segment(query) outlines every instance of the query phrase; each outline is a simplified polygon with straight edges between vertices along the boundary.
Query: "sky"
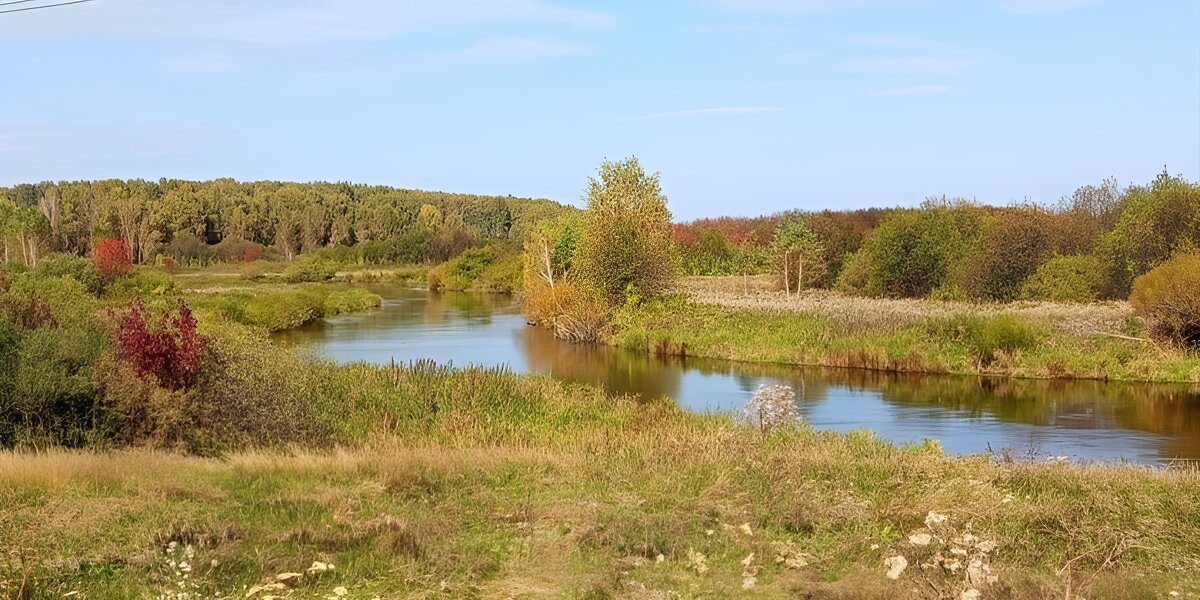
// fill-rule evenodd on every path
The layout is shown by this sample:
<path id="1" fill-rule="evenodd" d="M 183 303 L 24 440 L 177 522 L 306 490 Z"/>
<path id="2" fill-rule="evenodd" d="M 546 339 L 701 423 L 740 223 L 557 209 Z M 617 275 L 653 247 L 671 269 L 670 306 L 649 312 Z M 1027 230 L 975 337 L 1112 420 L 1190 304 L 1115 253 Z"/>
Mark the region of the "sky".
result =
<path id="1" fill-rule="evenodd" d="M 579 204 L 585 183 L 602 161 L 636 155 L 648 170 L 659 172 L 675 218 L 767 214 L 783 210 L 913 205 L 930 196 L 959 196 L 996 204 L 1025 201 L 1054 202 L 1080 186 L 1114 176 L 1122 183 L 1146 183 L 1163 170 L 1200 180 L 1200 2 L 1193 0 L 621 0 L 94 0 L 80 4 L 0 15 L 0 185 L 49 180 L 136 178 L 347 181 L 459 192 L 541 197 Z M 0 11 L 54 2 L 0 0 Z"/>

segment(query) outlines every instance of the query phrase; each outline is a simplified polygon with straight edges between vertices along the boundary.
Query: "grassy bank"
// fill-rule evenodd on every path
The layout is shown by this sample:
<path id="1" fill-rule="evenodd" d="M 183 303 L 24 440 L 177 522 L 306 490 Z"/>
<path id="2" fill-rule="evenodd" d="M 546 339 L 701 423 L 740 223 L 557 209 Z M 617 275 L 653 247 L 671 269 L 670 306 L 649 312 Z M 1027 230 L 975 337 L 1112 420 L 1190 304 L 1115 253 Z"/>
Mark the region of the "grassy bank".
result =
<path id="1" fill-rule="evenodd" d="M 1025 377 L 1198 382 L 1200 378 L 1200 356 L 1140 338 L 1140 323 L 1120 305 L 1052 305 L 1044 303 L 1017 305 L 974 305 L 965 303 L 847 298 L 830 293 L 811 294 L 797 299 L 760 291 L 743 292 L 738 277 L 719 282 L 690 283 L 683 294 L 616 310 L 611 341 L 617 345 L 644 351 L 772 363 L 849 367 L 905 372 L 1011 375 Z"/>
<path id="2" fill-rule="evenodd" d="M 297 327 L 314 320 L 339 314 L 362 311 L 380 306 L 382 300 L 379 295 L 362 288 L 351 287 L 347 288 L 322 284 L 300 285 L 262 285 L 209 291 L 205 293 L 190 293 L 185 295 L 186 299 L 202 317 L 206 314 L 219 316 L 239 324 L 263 328 L 269 331 L 278 331 Z"/>
<path id="3" fill-rule="evenodd" d="M 987 598 L 1062 597 L 1068 591 L 1091 598 L 1164 597 L 1172 590 L 1191 598 L 1200 593 L 1195 539 L 1200 539 L 1200 476 L 1193 472 L 1059 464 L 999 464 L 982 457 L 946 457 L 933 445 L 896 447 L 862 432 L 843 435 L 789 425 L 764 434 L 724 416 L 690 414 L 667 402 L 641 403 L 586 387 L 494 371 L 314 365 L 328 389 L 298 400 L 310 412 L 288 416 L 322 422 L 323 440 L 342 449 L 244 450 L 213 460 L 149 451 L 8 453 L 0 457 L 0 596 L 28 598 L 89 597 L 245 597 L 253 585 L 274 584 L 279 573 L 300 573 L 290 598 L 326 598 L 343 586 L 347 597 L 508 598 L 812 597 L 953 598 L 976 588 Z M 909 565 L 892 580 L 885 575 L 899 564 L 898 555 Z M 308 571 L 315 562 L 335 567 Z"/>

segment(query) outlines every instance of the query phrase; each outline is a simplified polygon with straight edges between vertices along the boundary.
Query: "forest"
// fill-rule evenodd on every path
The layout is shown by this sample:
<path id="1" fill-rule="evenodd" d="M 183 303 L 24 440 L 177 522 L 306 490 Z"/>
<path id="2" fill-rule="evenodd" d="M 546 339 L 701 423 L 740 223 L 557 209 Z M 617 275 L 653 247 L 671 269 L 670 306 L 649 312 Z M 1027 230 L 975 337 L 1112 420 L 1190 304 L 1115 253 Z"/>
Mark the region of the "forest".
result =
<path id="1" fill-rule="evenodd" d="M 162 179 L 156 182 L 140 180 L 115 180 L 22 184 L 0 189 L 0 232 L 4 239 L 4 259 L 35 266 L 42 255 L 56 252 L 90 257 L 96 240 L 111 237 L 123 240 L 136 264 L 150 264 L 169 258 L 184 267 L 218 261 L 236 262 L 272 253 L 289 260 L 302 253 L 327 248 L 354 248 L 354 252 L 339 255 L 342 259 L 367 264 L 442 262 L 479 241 L 520 239 L 534 223 L 568 210 L 553 201 L 434 192 L 344 183 L 239 182 L 229 179 L 200 182 Z"/>

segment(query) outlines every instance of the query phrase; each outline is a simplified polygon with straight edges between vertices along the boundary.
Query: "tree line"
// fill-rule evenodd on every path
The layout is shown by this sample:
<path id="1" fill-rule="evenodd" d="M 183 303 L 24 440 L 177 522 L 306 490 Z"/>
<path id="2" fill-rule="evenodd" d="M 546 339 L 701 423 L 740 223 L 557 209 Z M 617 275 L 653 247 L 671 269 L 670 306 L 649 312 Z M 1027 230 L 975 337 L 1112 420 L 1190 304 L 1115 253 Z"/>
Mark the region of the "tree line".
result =
<path id="1" fill-rule="evenodd" d="M 163 255 L 183 263 L 241 259 L 247 251 L 255 255 L 265 249 L 289 260 L 298 254 L 329 247 L 357 247 L 356 260 L 373 263 L 443 261 L 481 240 L 522 240 L 537 222 L 571 209 L 549 200 L 445 193 L 346 183 L 239 182 L 228 178 L 202 182 L 171 179 L 152 180 L 116 180 L 49 182 L 0 187 L 0 229 L 4 261 L 36 265 L 40 257 L 51 252 L 89 256 L 97 239 L 114 238 L 124 241 L 135 263 L 148 263 Z"/>
<path id="2" fill-rule="evenodd" d="M 930 198 L 918 207 L 816 212 L 794 211 L 765 217 L 706 219 L 674 226 L 675 260 L 680 273 L 691 275 L 726 275 L 746 273 L 775 273 L 782 289 L 831 288 L 853 294 L 886 297 L 961 299 L 994 301 L 1029 300 L 1082 301 L 1129 298 L 1136 279 L 1176 255 L 1200 248 L 1200 184 L 1164 172 L 1147 185 L 1120 186 L 1114 179 L 1082 187 L 1053 205 L 992 206 L 962 199 Z"/>

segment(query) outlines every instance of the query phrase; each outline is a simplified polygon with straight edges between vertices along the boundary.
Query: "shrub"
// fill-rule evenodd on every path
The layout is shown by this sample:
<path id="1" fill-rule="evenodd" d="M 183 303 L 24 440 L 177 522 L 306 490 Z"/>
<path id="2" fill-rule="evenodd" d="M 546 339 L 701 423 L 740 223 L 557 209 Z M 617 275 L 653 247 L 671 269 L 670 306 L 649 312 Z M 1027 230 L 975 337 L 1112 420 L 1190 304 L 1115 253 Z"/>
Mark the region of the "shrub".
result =
<path id="1" fill-rule="evenodd" d="M 737 249 L 730 244 L 721 232 L 714 228 L 701 227 L 688 229 L 686 234 L 678 234 L 674 236 L 676 240 L 685 239 L 688 243 L 679 247 L 679 256 L 680 272 L 689 275 L 728 275 L 736 273 L 734 258 Z"/>
<path id="2" fill-rule="evenodd" d="M 187 265 L 205 265 L 211 263 L 216 256 L 215 248 L 207 244 L 202 239 L 187 233 L 176 234 L 164 247 L 163 251 L 179 263 Z"/>
<path id="3" fill-rule="evenodd" d="M 97 394 L 91 377 L 94 365 L 106 344 L 103 331 L 78 328 L 56 328 L 28 330 L 19 339 L 16 345 L 0 353 L 3 364 L 0 368 L 0 378 L 9 379 L 6 392 L 0 392 L 5 401 L 0 407 L 0 445 L 10 446 L 14 444 L 57 444 L 78 447 L 94 439 L 103 419 L 95 410 Z"/>
<path id="4" fill-rule="evenodd" d="M 825 285 L 830 288 L 835 285 L 845 264 L 850 255 L 858 251 L 872 231 L 877 228 L 887 211 L 883 209 L 872 208 L 847 211 L 834 211 L 826 210 L 806 217 L 806 225 L 812 231 L 823 248 L 827 266 Z"/>
<path id="5" fill-rule="evenodd" d="M 67 277 L 75 280 L 82 284 L 91 294 L 97 296 L 102 293 L 104 286 L 100 273 L 93 262 L 81 257 L 65 254 L 57 254 L 41 260 L 32 273 L 39 277 L 46 278 Z"/>
<path id="6" fill-rule="evenodd" d="M 135 269 L 130 275 L 114 281 L 109 284 L 106 289 L 106 295 L 111 298 L 125 299 L 137 297 L 158 296 L 164 296 L 177 294 L 179 290 L 177 282 L 170 274 L 160 269 L 144 266 Z"/>
<path id="7" fill-rule="evenodd" d="M 1156 335 L 1192 347 L 1200 347 L 1200 250 L 1192 249 L 1177 254 L 1171 259 L 1135 280 L 1130 300 L 1138 314 L 1149 321 Z"/>
<path id="8" fill-rule="evenodd" d="M 153 376 L 158 383 L 171 390 L 180 390 L 189 386 L 197 373 L 205 342 L 198 332 L 197 323 L 186 302 L 181 302 L 176 315 L 164 314 L 159 317 L 155 326 L 150 323 L 143 303 L 138 299 L 119 320 L 114 336 L 119 348 L 119 356 L 133 365 L 140 377 Z"/>
<path id="9" fill-rule="evenodd" d="M 969 349 L 973 357 L 986 367 L 999 357 L 1000 352 L 1010 354 L 1035 347 L 1045 337 L 1042 329 L 1014 315 L 1002 314 L 990 317 L 966 314 L 960 314 L 952 317 L 932 321 L 929 326 L 930 331 L 936 338 L 954 340 L 965 344 Z"/>
<path id="10" fill-rule="evenodd" d="M 1098 299 L 1098 291 L 1102 281 L 1102 268 L 1099 260 L 1088 255 L 1056 256 L 1044 263 L 1022 284 L 1019 294 L 1019 299 L 1061 302 L 1089 302 Z"/>
<path id="11" fill-rule="evenodd" d="M 217 258 L 225 262 L 253 262 L 261 258 L 264 250 L 263 245 L 237 237 L 228 237 L 211 248 Z"/>
<path id="12" fill-rule="evenodd" d="M 636 158 L 618 162 L 605 161 L 601 164 L 597 176 L 589 179 L 587 191 L 587 210 L 582 234 L 573 261 L 573 269 L 586 287 L 599 291 L 610 304 L 619 303 L 630 284 L 648 298 L 666 292 L 673 278 L 671 217 L 661 190 L 658 174 L 647 175 Z"/>
<path id="13" fill-rule="evenodd" d="M 1000 209 L 986 219 L 986 230 L 976 244 L 970 258 L 964 266 L 961 283 L 964 291 L 973 298 L 1003 301 L 1010 301 L 1018 296 L 1021 285 L 1054 251 L 1050 225 L 1052 216 L 1040 208 L 1024 207 L 1018 208 Z"/>
<path id="14" fill-rule="evenodd" d="M 978 208 L 964 203 L 950 204 L 927 204 L 919 210 L 899 210 L 888 215 L 861 250 L 869 255 L 868 291 L 873 294 L 897 297 L 924 297 L 950 279 L 967 255 L 978 229 Z"/>
<path id="15" fill-rule="evenodd" d="M 431 270 L 427 276 L 430 289 L 464 290 L 470 288 L 475 282 L 494 261 L 492 248 L 470 248 L 457 257 Z"/>
<path id="16" fill-rule="evenodd" d="M 40 277 L 31 271 L 19 276 L 13 283 L 5 301 L 12 310 L 32 310 L 38 315 L 30 315 L 29 324 L 33 327 L 44 327 L 52 325 L 63 327 L 86 326 L 96 326 L 95 315 L 100 303 L 81 282 L 69 277 Z"/>
<path id="17" fill-rule="evenodd" d="M 1121 203 L 1121 210 L 1114 227 L 1103 235 L 1099 241 L 1095 253 L 1104 265 L 1105 281 L 1101 292 L 1104 297 L 1115 298 L 1125 297 L 1130 293 L 1134 279 L 1165 261 L 1182 248 L 1200 245 L 1200 185 L 1163 173 L 1150 186 L 1130 188 Z"/>
<path id="18" fill-rule="evenodd" d="M 328 281 L 333 278 L 337 271 L 337 265 L 325 260 L 306 258 L 302 258 L 293 262 L 284 272 L 284 280 L 289 283 L 316 282 Z"/>
<path id="19" fill-rule="evenodd" d="M 834 289 L 843 293 L 855 295 L 869 295 L 870 277 L 874 267 L 871 263 L 872 253 L 864 248 L 847 256 L 844 261 L 840 272 L 834 285 Z"/>
<path id="20" fill-rule="evenodd" d="M 93 252 L 93 262 L 101 278 L 105 281 L 110 281 L 118 277 L 126 275 L 132 271 L 133 267 L 130 251 L 123 240 L 116 238 L 103 238 L 96 242 Z"/>

